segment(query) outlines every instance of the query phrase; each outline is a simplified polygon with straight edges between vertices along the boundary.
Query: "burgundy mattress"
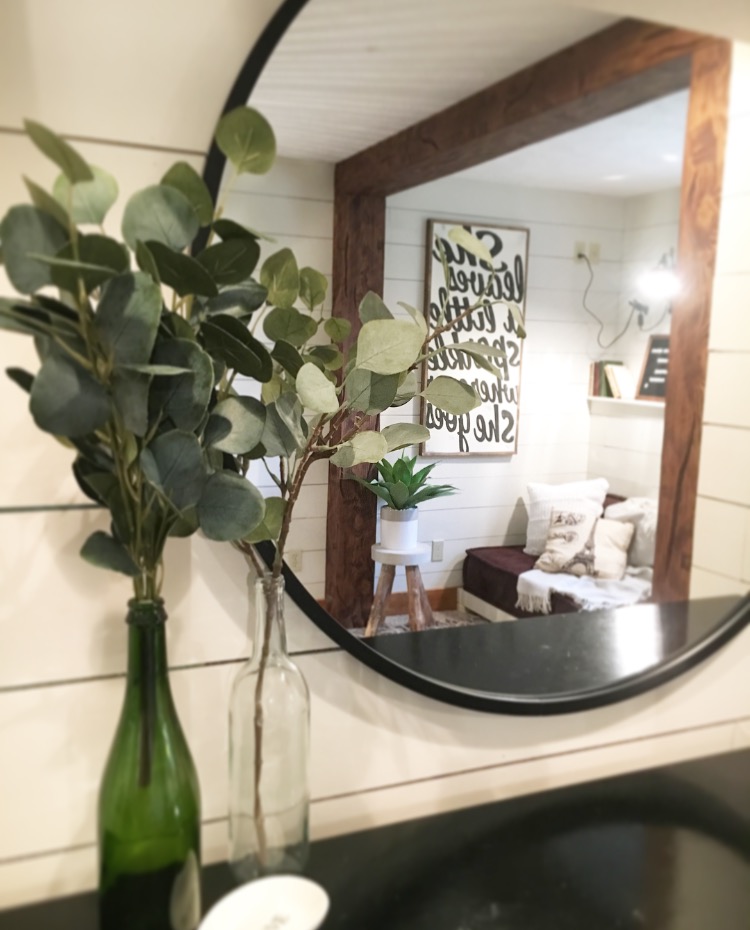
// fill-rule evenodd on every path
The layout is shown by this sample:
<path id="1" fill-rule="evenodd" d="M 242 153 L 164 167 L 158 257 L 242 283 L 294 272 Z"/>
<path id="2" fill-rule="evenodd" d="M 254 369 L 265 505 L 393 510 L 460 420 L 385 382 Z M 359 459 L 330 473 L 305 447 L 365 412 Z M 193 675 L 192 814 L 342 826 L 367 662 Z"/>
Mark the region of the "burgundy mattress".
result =
<path id="1" fill-rule="evenodd" d="M 517 580 L 519 575 L 533 568 L 538 556 L 525 554 L 522 546 L 491 546 L 468 549 L 463 565 L 463 589 L 480 599 L 515 617 L 528 617 L 534 615 L 516 608 L 517 592 Z M 574 601 L 567 597 L 553 592 L 551 598 L 551 613 L 577 612 L 579 608 Z"/>
<path id="2" fill-rule="evenodd" d="M 534 615 L 516 608 L 517 592 L 517 579 L 520 574 L 533 568 L 538 556 L 525 554 L 522 546 L 492 546 L 467 549 L 463 567 L 463 589 L 514 617 L 526 617 Z M 573 600 L 554 591 L 551 596 L 551 613 L 557 614 L 562 613 L 578 612 L 579 608 Z M 603 508 L 626 499 L 618 495 L 606 494 Z"/>

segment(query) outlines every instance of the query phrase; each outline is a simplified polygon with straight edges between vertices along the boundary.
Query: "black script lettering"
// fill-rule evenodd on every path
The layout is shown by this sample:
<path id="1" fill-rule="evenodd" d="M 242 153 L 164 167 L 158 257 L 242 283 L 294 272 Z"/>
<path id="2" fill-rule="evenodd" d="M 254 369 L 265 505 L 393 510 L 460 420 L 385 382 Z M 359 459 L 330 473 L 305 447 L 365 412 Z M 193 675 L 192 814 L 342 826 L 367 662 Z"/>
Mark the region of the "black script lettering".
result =
<path id="1" fill-rule="evenodd" d="M 458 435 L 459 452 L 469 452 L 466 436 L 470 428 L 470 414 L 458 415 L 453 415 L 439 409 L 428 403 L 425 407 L 425 425 L 428 429 L 443 430 Z"/>
<path id="2" fill-rule="evenodd" d="M 515 420 L 513 414 L 507 410 L 503 410 L 502 413 L 503 420 L 505 421 L 506 425 L 501 437 L 502 441 L 510 443 L 515 439 L 514 434 Z"/>
<path id="3" fill-rule="evenodd" d="M 517 367 L 520 366 L 520 344 L 514 340 L 512 340 L 506 343 L 508 355 L 507 360 L 508 364 L 513 367 Z"/>

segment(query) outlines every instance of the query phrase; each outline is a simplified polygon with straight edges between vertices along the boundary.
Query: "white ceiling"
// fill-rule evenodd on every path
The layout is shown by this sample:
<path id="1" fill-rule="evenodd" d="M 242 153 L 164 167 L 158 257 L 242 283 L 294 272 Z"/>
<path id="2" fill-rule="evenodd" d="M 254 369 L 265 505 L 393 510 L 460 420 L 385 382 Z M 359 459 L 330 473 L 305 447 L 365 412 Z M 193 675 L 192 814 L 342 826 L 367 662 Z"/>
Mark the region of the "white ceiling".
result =
<path id="1" fill-rule="evenodd" d="M 459 173 L 455 176 L 513 186 L 550 188 L 628 197 L 680 186 L 688 100 L 688 91 L 683 91 L 561 135 Z"/>
<path id="2" fill-rule="evenodd" d="M 270 120 L 277 134 L 280 155 L 291 157 L 337 162 L 497 81 L 616 21 L 614 16 L 562 5 L 560 0 L 310 0 L 280 42 L 250 99 Z"/>

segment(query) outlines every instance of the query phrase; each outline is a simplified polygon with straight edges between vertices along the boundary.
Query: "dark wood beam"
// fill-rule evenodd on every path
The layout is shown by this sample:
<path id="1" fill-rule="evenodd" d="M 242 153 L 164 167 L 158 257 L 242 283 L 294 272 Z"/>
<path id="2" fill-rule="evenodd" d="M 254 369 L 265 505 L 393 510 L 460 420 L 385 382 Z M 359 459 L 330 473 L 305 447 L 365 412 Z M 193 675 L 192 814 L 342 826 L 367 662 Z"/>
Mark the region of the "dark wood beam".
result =
<path id="1" fill-rule="evenodd" d="M 325 600 L 328 611 L 346 627 L 365 626 L 373 597 L 374 567 L 370 554 L 376 531 L 376 497 L 355 482 L 345 479 L 340 469 L 330 466 L 328 485 Z M 369 289 L 382 295 L 383 281 L 385 226 L 385 200 L 383 196 L 342 195 L 337 188 L 335 195 L 333 250 L 333 315 L 352 322 L 352 334 L 344 349 L 351 349 L 359 328 L 358 305 Z M 370 428 L 377 428 L 377 418 L 371 418 Z M 364 475 L 368 469 L 360 467 L 356 472 Z"/>
<path id="2" fill-rule="evenodd" d="M 716 258 L 725 143 L 731 55 L 731 43 L 717 40 L 698 48 L 692 57 L 692 76 L 681 193 L 678 268 L 682 283 L 681 294 L 674 304 L 670 334 L 670 357 L 665 416 L 653 599 L 659 601 L 680 600 L 688 598 L 693 546 L 693 532 L 697 491 L 713 280 Z"/>
<path id="3" fill-rule="evenodd" d="M 691 52 L 706 38 L 695 33 L 627 20 L 583 40 L 467 98 L 340 163 L 337 167 L 337 184 L 342 192 L 391 194 L 427 182 L 565 132 L 686 87 L 689 81 Z"/>

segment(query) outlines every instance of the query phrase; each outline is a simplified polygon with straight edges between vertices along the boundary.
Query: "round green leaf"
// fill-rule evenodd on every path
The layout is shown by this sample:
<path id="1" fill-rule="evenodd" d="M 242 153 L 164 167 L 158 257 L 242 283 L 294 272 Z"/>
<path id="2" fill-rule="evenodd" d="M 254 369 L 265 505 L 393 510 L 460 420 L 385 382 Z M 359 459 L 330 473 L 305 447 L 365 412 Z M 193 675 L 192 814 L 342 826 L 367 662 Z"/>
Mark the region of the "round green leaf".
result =
<path id="1" fill-rule="evenodd" d="M 324 303 L 327 292 L 328 281 L 325 275 L 310 267 L 303 267 L 300 271 L 300 298 L 311 311 L 316 307 Z"/>
<path id="2" fill-rule="evenodd" d="M 4 262 L 8 277 L 15 289 L 21 293 L 29 294 L 53 282 L 50 265 L 29 256 L 35 255 L 53 258 L 68 241 L 68 233 L 50 214 L 30 205 L 21 205 L 10 208 L 0 224 L 0 237 L 2 241 Z"/>
<path id="3" fill-rule="evenodd" d="M 31 387 L 30 409 L 37 426 L 41 429 L 55 435 L 70 437 L 85 436 L 104 426 L 110 416 L 110 402 L 104 387 L 81 368 L 66 358 L 51 353 L 45 360 Z"/>
<path id="4" fill-rule="evenodd" d="M 117 183 L 113 176 L 99 167 L 91 166 L 92 179 L 72 183 L 65 174 L 59 175 L 54 184 L 53 190 L 54 198 L 68 211 L 76 224 L 102 224 L 110 208 L 116 201 L 119 191 Z"/>
<path id="5" fill-rule="evenodd" d="M 251 279 L 241 286 L 221 291 L 217 296 L 206 302 L 206 311 L 211 314 L 222 313 L 234 316 L 240 319 L 245 319 L 250 317 L 254 311 L 261 307 L 265 303 L 267 295 L 266 289 L 262 285 Z"/>
<path id="6" fill-rule="evenodd" d="M 294 346 L 300 347 L 309 340 L 317 332 L 317 324 L 311 317 L 291 307 L 281 307 L 277 306 L 269 312 L 263 322 L 263 327 L 265 335 L 274 342 L 281 340 Z"/>
<path id="7" fill-rule="evenodd" d="M 396 423 L 384 428 L 381 433 L 388 443 L 388 453 L 411 446 L 426 442 L 430 436 L 429 430 L 424 426 L 420 424 L 410 423 Z"/>
<path id="8" fill-rule="evenodd" d="M 88 537 L 80 551 L 80 555 L 93 566 L 109 569 L 133 577 L 139 574 L 138 567 L 123 544 L 103 531 L 97 531 Z"/>
<path id="9" fill-rule="evenodd" d="M 296 390 L 303 407 L 316 413 L 325 414 L 335 413 L 339 407 L 339 402 L 334 385 L 313 363 L 305 363 L 299 371 L 296 378 Z"/>
<path id="10" fill-rule="evenodd" d="M 224 241 L 237 238 L 243 238 L 262 239 L 269 242 L 275 242 L 275 239 L 247 226 L 240 224 L 233 220 L 222 218 L 213 222 L 213 228 L 217 235 Z"/>
<path id="11" fill-rule="evenodd" d="M 346 402 L 352 410 L 359 411 L 369 415 L 373 415 L 383 412 L 391 406 L 396 396 L 399 380 L 397 375 L 379 375 L 372 372 L 360 369 L 354 369 L 346 380 Z"/>
<path id="12" fill-rule="evenodd" d="M 434 406 L 449 413 L 456 415 L 463 415 L 479 406 L 480 401 L 471 385 L 448 376 L 438 376 L 430 381 L 421 394 Z"/>
<path id="13" fill-rule="evenodd" d="M 190 202 L 201 226 L 208 226 L 213 219 L 214 207 L 211 195 L 204 181 L 192 166 L 184 160 L 173 165 L 161 179 L 161 184 L 175 188 Z"/>
<path id="14" fill-rule="evenodd" d="M 107 282 L 95 315 L 96 330 L 103 345 L 117 364 L 139 364 L 149 362 L 157 334 L 162 308 L 161 291 L 151 277 L 141 272 L 119 275 Z"/>
<path id="15" fill-rule="evenodd" d="M 255 448 L 261 440 L 263 434 L 266 416 L 265 406 L 258 400 L 248 397 L 229 397 L 217 404 L 211 412 L 204 434 L 206 444 L 227 453 L 239 455 L 245 454 Z"/>
<path id="16" fill-rule="evenodd" d="M 193 506 L 197 503 L 201 495 L 206 478 L 201 447 L 197 437 L 191 433 L 178 430 L 172 430 L 155 438 L 141 454 L 140 459 L 141 468 L 148 481 L 161 491 L 177 509 L 181 511 Z"/>
<path id="17" fill-rule="evenodd" d="M 276 153 L 276 143 L 273 131 L 267 120 L 255 109 L 248 107 L 239 107 L 224 115 L 219 122 L 215 136 L 217 146 L 233 165 L 238 173 L 247 173 L 264 174 L 272 167 Z"/>
<path id="18" fill-rule="evenodd" d="M 54 259 L 50 260 L 52 280 L 57 287 L 75 294 L 80 280 L 88 294 L 109 279 L 121 274 L 129 269 L 130 257 L 124 246 L 114 240 L 102 235 L 93 234 L 86 236 L 79 236 L 77 242 L 78 259 L 74 257 L 75 253 L 72 243 L 67 243 Z"/>
<path id="19" fill-rule="evenodd" d="M 287 308 L 292 306 L 298 297 L 300 284 L 298 267 L 294 255 L 290 249 L 286 248 L 280 250 L 268 257 L 261 268 L 260 277 L 261 284 L 268 290 L 268 302 L 277 307 Z"/>
<path id="20" fill-rule="evenodd" d="M 54 197 L 24 175 L 23 179 L 34 205 L 39 209 L 53 217 L 63 228 L 67 229 L 70 222 L 70 218 L 67 213 Z"/>
<path id="21" fill-rule="evenodd" d="M 279 537 L 286 505 L 285 501 L 280 497 L 265 497 L 265 511 L 263 519 L 257 527 L 244 537 L 244 541 L 252 544 L 267 540 L 276 541 Z"/>
<path id="22" fill-rule="evenodd" d="M 265 505 L 263 496 L 250 482 L 236 474 L 225 472 L 216 472 L 208 478 L 204 486 L 197 508 L 200 527 L 208 538 L 219 541 L 229 541 L 244 538 L 263 520 Z"/>
<path id="23" fill-rule="evenodd" d="M 177 251 L 181 251 L 189 245 L 198 232 L 200 225 L 191 203 L 175 188 L 164 185 L 154 185 L 134 194 L 127 203 L 122 222 L 122 234 L 129 247 L 134 251 L 138 240 L 145 242 L 152 240 L 160 242 Z"/>
<path id="24" fill-rule="evenodd" d="M 246 327 L 238 320 L 226 314 L 217 314 L 201 324 L 200 332 L 208 351 L 215 355 L 231 369 L 235 369 L 239 373 L 262 382 L 269 381 L 273 373 L 273 362 L 266 348 L 250 334 Z"/>
<path id="25" fill-rule="evenodd" d="M 150 409 L 154 416 L 168 416 L 178 429 L 189 431 L 195 429 L 205 417 L 214 386 L 214 371 L 211 358 L 197 343 L 188 339 L 172 338 L 157 343 L 153 353 L 152 363 L 189 369 L 189 374 L 164 377 L 154 377 L 150 393 Z"/>
<path id="26" fill-rule="evenodd" d="M 272 358 L 279 363 L 281 367 L 295 377 L 302 366 L 304 362 L 299 352 L 292 346 L 283 340 L 277 340 L 271 352 Z"/>
<path id="27" fill-rule="evenodd" d="M 327 318 L 324 324 L 324 330 L 333 342 L 342 343 L 349 335 L 351 331 L 351 321 L 335 317 Z"/>
<path id="28" fill-rule="evenodd" d="M 364 324 L 359 334 L 357 342 L 356 367 L 382 374 L 398 374 L 410 368 L 416 361 L 422 348 L 423 338 L 420 328 L 414 322 L 389 319 L 376 319 Z"/>
<path id="29" fill-rule="evenodd" d="M 218 292 L 216 284 L 203 265 L 190 256 L 180 251 L 176 251 L 158 241 L 150 241 L 144 244 L 139 242 L 141 249 L 141 258 L 143 259 L 143 247 L 147 248 L 154 261 L 160 281 L 175 290 L 179 296 L 184 296 L 189 294 L 211 297 L 216 296 Z"/>
<path id="30" fill-rule="evenodd" d="M 381 297 L 370 290 L 362 300 L 359 306 L 359 316 L 362 323 L 366 323 L 375 320 L 389 320 L 394 317 L 383 301 Z"/>
<path id="31" fill-rule="evenodd" d="M 340 446 L 330 460 L 332 464 L 342 467 L 352 467 L 358 464 L 379 462 L 388 452 L 386 439 L 378 432 L 372 431 L 364 431 L 354 436 L 350 441 Z"/>
<path id="32" fill-rule="evenodd" d="M 211 246 L 198 255 L 197 259 L 218 285 L 227 285 L 238 284 L 245 281 L 252 273 L 260 256 L 260 247 L 255 239 L 245 238 L 243 239 L 232 239 Z"/>

